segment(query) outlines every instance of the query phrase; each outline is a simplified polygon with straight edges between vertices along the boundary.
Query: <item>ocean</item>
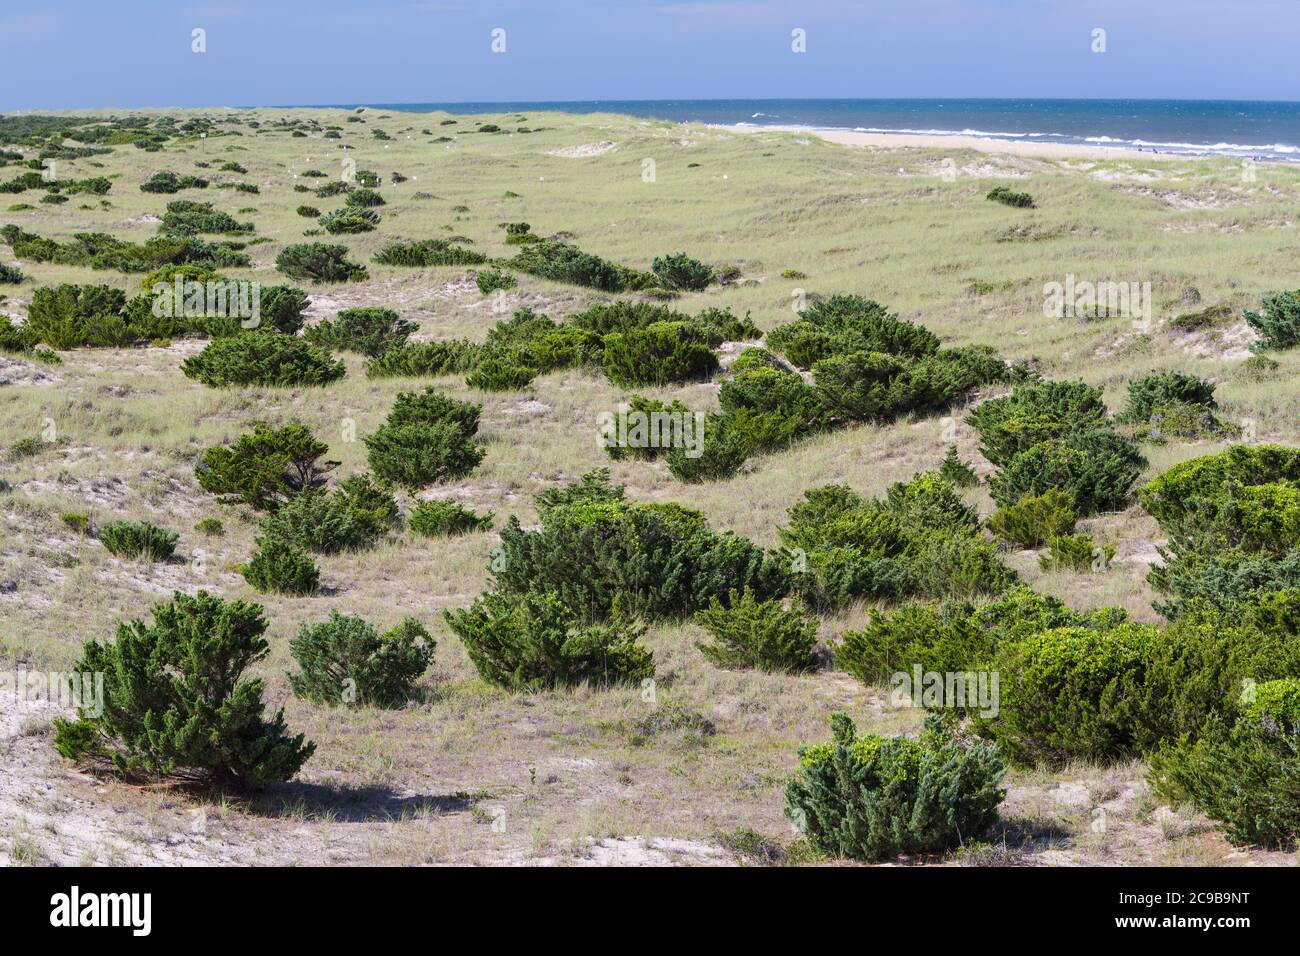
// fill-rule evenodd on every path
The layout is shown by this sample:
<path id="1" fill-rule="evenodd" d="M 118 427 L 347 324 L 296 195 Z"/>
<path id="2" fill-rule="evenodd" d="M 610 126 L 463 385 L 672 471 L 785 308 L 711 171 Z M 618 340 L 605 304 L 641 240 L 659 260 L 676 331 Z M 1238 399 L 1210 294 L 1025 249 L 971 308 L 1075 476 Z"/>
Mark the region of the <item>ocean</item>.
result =
<path id="1" fill-rule="evenodd" d="M 397 111 L 471 113 L 561 111 L 575 113 L 611 112 L 677 122 L 790 126 L 881 133 L 965 136 L 997 140 L 1021 140 L 1149 150 L 1164 153 L 1300 161 L 1300 103 L 1277 101 L 987 99 L 848 99 L 758 100 L 720 99 L 716 100 L 668 100 L 481 103 L 331 104 L 352 107 L 363 105 Z"/>

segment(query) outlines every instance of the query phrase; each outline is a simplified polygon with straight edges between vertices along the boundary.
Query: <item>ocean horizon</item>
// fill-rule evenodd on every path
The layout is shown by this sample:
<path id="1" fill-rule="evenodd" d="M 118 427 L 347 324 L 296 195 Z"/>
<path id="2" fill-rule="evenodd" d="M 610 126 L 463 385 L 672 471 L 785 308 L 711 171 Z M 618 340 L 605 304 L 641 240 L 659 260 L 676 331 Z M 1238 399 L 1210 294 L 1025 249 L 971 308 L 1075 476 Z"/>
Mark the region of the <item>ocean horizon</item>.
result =
<path id="1" fill-rule="evenodd" d="M 1300 101 L 1270 101 L 1135 99 L 929 99 L 707 99 L 309 104 L 320 107 L 348 108 L 365 107 L 407 112 L 443 111 L 460 114 L 554 111 L 569 113 L 616 113 L 672 122 L 695 122 L 724 125 L 774 126 L 887 134 L 968 137 L 991 140 L 1026 141 L 1144 150 L 1167 154 L 1216 155 L 1277 161 L 1300 161 Z"/>

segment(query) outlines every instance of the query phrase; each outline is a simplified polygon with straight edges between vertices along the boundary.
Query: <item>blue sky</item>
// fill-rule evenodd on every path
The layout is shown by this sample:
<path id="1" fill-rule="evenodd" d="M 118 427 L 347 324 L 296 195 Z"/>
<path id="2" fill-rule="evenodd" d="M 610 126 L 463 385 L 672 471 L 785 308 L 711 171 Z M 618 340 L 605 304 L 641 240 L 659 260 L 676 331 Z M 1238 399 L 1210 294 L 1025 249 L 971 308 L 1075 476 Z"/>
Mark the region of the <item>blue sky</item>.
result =
<path id="1" fill-rule="evenodd" d="M 1293 0 L 805 0 L 430 0 L 423 2 L 312 0 L 239 0 L 191 4 L 150 0 L 50 0 L 42 5 L 0 0 L 0 109 L 604 99 L 864 97 L 957 97 L 1200 98 L 1300 100 L 1300 2 Z M 206 30 L 207 53 L 191 53 L 191 30 Z M 807 53 L 791 53 L 791 30 L 806 30 Z M 505 29 L 506 53 L 491 53 L 491 30 Z M 1106 53 L 1091 52 L 1091 32 L 1106 29 Z"/>

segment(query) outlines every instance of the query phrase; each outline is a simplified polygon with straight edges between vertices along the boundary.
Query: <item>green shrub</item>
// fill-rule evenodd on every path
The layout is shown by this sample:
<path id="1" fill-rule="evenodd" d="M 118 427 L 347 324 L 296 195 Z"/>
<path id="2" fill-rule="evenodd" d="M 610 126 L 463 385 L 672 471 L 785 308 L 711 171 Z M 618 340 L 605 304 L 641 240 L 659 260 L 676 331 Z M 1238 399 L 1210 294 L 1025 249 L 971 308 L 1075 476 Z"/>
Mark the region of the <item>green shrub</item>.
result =
<path id="1" fill-rule="evenodd" d="M 104 347 L 120 347 L 136 342 L 136 334 L 131 330 L 122 314 L 126 304 L 124 292 L 105 285 L 82 285 L 62 284 L 54 288 L 41 287 L 34 290 L 25 327 L 29 336 L 56 349 L 68 349 L 81 346 Z"/>
<path id="2" fill-rule="evenodd" d="M 524 389 L 530 385 L 536 374 L 535 369 L 491 358 L 487 358 L 480 361 L 466 379 L 466 384 L 471 388 L 489 391 L 514 391 Z"/>
<path id="3" fill-rule="evenodd" d="M 868 686 L 884 685 L 897 673 L 910 674 L 918 664 L 923 672 L 960 673 L 988 671 L 1000 646 L 1050 629 L 1066 627 L 1091 627 L 1100 631 L 1124 621 L 1123 610 L 1106 609 L 1088 614 L 1076 612 L 1057 599 L 1037 594 L 1024 584 L 1008 590 L 995 600 L 978 606 L 962 601 L 947 601 L 940 604 L 907 603 L 892 611 L 874 611 L 863 630 L 844 632 L 835 652 L 836 665 Z M 962 702 L 944 701 L 944 706 L 953 707 Z"/>
<path id="4" fill-rule="evenodd" d="M 1012 505 L 998 509 L 988 520 L 987 524 L 990 531 L 1005 542 L 1024 548 L 1039 548 L 1051 538 L 1071 534 L 1078 519 L 1070 495 L 1054 487 L 1041 495 L 1027 495 Z"/>
<path id="5" fill-rule="evenodd" d="M 240 223 L 228 214 L 214 209 L 212 203 L 179 200 L 168 203 L 159 230 L 179 235 L 192 235 L 202 233 L 240 234 L 254 232 L 252 223 Z"/>
<path id="6" fill-rule="evenodd" d="M 402 377 L 434 377 L 471 370 L 481 357 L 482 346 L 462 339 L 412 343 L 389 347 L 381 357 L 367 363 L 366 374 L 368 378 Z"/>
<path id="7" fill-rule="evenodd" d="M 213 517 L 206 517 L 197 522 L 195 526 L 195 530 L 202 534 L 211 537 L 219 537 L 224 535 L 225 531 L 224 526 L 221 520 Z"/>
<path id="8" fill-rule="evenodd" d="M 481 406 L 448 398 L 430 387 L 419 393 L 399 393 L 385 423 L 364 439 L 371 468 L 379 477 L 411 490 L 464 476 L 480 463 L 486 451 L 474 442 Z"/>
<path id="9" fill-rule="evenodd" d="M 766 338 L 768 348 L 783 354 L 800 368 L 811 368 L 816 361 L 831 355 L 858 352 L 879 352 L 899 358 L 919 358 L 936 353 L 940 344 L 937 336 L 922 326 L 902 320 L 878 303 L 855 295 L 836 295 L 825 299 L 813 300 L 802 312 L 798 321 L 772 329 Z M 804 352 L 797 361 L 788 351 L 795 342 L 802 343 L 796 351 Z"/>
<path id="10" fill-rule="evenodd" d="M 1073 432 L 1091 430 L 1105 425 L 1107 413 L 1100 390 L 1079 381 L 1046 381 L 1019 386 L 1010 396 L 985 401 L 972 410 L 966 419 L 980 434 L 982 454 L 995 466 L 1006 467 L 1018 455 L 1046 441 L 1061 439 Z"/>
<path id="11" fill-rule="evenodd" d="M 997 186 L 987 194 L 986 199 L 1019 208 L 1033 208 L 1035 204 L 1033 198 L 1027 193 L 1015 192 L 1004 186 Z"/>
<path id="12" fill-rule="evenodd" d="M 799 672 L 811 669 L 815 665 L 814 651 L 817 641 L 818 621 L 807 617 L 798 606 L 786 610 L 778 600 L 760 601 L 748 590 L 742 595 L 730 592 L 728 607 L 713 597 L 708 607 L 696 614 L 695 620 L 711 634 L 714 643 L 697 642 L 696 645 L 706 658 L 719 667 L 729 669 L 753 668 L 769 672 Z"/>
<path id="13" fill-rule="evenodd" d="M 373 189 L 363 187 L 352 190 L 345 195 L 345 202 L 347 206 L 363 208 L 376 207 L 385 205 L 385 201 L 381 195 Z"/>
<path id="14" fill-rule="evenodd" d="M 62 756 L 77 761 L 108 760 L 123 774 L 205 779 L 252 786 L 290 780 L 315 750 L 301 735 L 289 736 L 280 711 L 268 720 L 263 713 L 261 678 L 245 678 L 244 673 L 267 656 L 268 645 L 263 636 L 267 626 L 260 605 L 227 601 L 202 591 L 192 597 L 177 592 L 171 601 L 153 606 L 153 625 L 137 620 L 119 625 L 114 643 L 87 642 L 74 672 L 104 674 L 103 711 L 96 716 L 82 709 L 75 721 L 55 720 L 54 745 Z"/>
<path id="15" fill-rule="evenodd" d="M 475 600 L 469 608 L 444 612 L 448 624 L 461 640 L 481 677 L 490 683 L 517 691 L 572 686 L 585 683 L 598 686 L 637 682 L 654 677 L 653 655 L 637 643 L 645 628 L 616 614 L 608 624 L 582 626 L 576 613 L 555 594 L 527 593 L 517 599 L 491 592 Z"/>
<path id="16" fill-rule="evenodd" d="M 771 431 L 759 428 L 760 434 L 754 434 L 750 427 L 751 421 L 740 414 L 720 415 L 711 413 L 706 416 L 703 429 L 704 438 L 701 454 L 693 456 L 688 448 L 676 447 L 669 449 L 664 457 L 671 473 L 677 480 L 689 483 L 725 480 L 737 474 L 746 461 L 760 446 L 761 441 L 771 439 Z M 765 416 L 760 424 L 768 423 Z"/>
<path id="17" fill-rule="evenodd" d="M 805 491 L 804 499 L 789 510 L 789 526 L 779 530 L 795 587 L 817 607 L 837 607 L 855 599 L 894 600 L 910 597 L 965 597 L 999 592 L 1014 582 L 1015 574 L 1000 562 L 995 545 L 981 536 L 979 517 L 948 482 L 931 473 L 923 473 L 904 483 L 892 485 L 883 500 L 864 500 L 846 486 L 826 486 Z"/>
<path id="18" fill-rule="evenodd" d="M 24 281 L 24 276 L 19 268 L 0 263 L 0 284 L 18 284 Z"/>
<path id="19" fill-rule="evenodd" d="M 263 526 L 264 533 L 309 551 L 325 554 L 360 550 L 369 546 L 388 529 L 383 516 L 397 511 L 390 493 L 391 510 L 381 505 L 379 509 L 366 509 L 354 507 L 346 494 L 309 490 L 293 496 L 267 519 Z"/>
<path id="20" fill-rule="evenodd" d="M 299 216 L 306 218 L 315 219 L 321 217 L 321 211 L 315 207 L 307 205 L 300 205 L 296 211 Z"/>
<path id="21" fill-rule="evenodd" d="M 88 534 L 91 529 L 90 520 L 87 514 L 72 512 L 65 512 L 60 515 L 60 521 L 75 533 L 80 534 Z"/>
<path id="22" fill-rule="evenodd" d="M 1083 572 L 1104 570 L 1114 556 L 1115 548 L 1111 545 L 1098 546 L 1091 535 L 1085 533 L 1053 535 L 1047 541 L 1047 552 L 1039 556 L 1040 569 L 1044 571 L 1065 570 Z"/>
<path id="23" fill-rule="evenodd" d="M 395 311 L 386 308 L 363 307 L 341 310 L 334 320 L 323 321 L 307 328 L 305 338 L 314 345 L 331 350 L 357 352 L 371 358 L 382 357 L 390 348 L 401 347 L 418 327 L 416 323 L 401 319 Z"/>
<path id="24" fill-rule="evenodd" d="M 514 288 L 518 284 L 516 278 L 508 273 L 495 269 L 480 270 L 475 277 L 476 286 L 485 295 L 489 295 L 496 291 Z"/>
<path id="25" fill-rule="evenodd" d="M 611 333 L 604 338 L 602 368 L 611 381 L 620 386 L 664 385 L 708 378 L 718 369 L 719 363 L 704 334 L 693 325 L 682 322 L 658 322 L 640 329 Z"/>
<path id="26" fill-rule="evenodd" d="M 257 330 L 241 335 L 215 340 L 202 351 L 185 359 L 180 367 L 184 375 L 211 387 L 249 386 L 278 387 L 322 386 L 343 378 L 347 367 L 322 350 L 302 339 L 274 332 Z"/>
<path id="27" fill-rule="evenodd" d="M 320 216 L 319 223 L 329 234 L 355 234 L 375 230 L 380 220 L 379 215 L 372 210 L 362 207 L 346 206 Z"/>
<path id="28" fill-rule="evenodd" d="M 610 485 L 606 469 L 586 475 L 582 482 L 537 498 L 541 528 L 525 531 L 513 515 L 501 533 L 501 554 L 493 571 L 499 590 L 516 596 L 534 591 L 555 593 L 566 605 L 597 620 L 609 617 L 618 602 L 630 613 L 649 618 L 684 617 L 704 608 L 714 596 L 725 602 L 731 590 L 752 589 L 760 601 L 786 592 L 789 583 L 777 559 L 742 537 L 709 529 L 702 514 L 673 504 L 636 504 L 623 501 L 623 487 Z"/>
<path id="29" fill-rule="evenodd" d="M 109 552 L 119 557 L 132 558 L 144 557 L 153 562 L 165 562 L 172 556 L 178 537 L 177 533 L 146 522 L 119 521 L 106 524 L 101 528 L 99 536 L 101 542 Z"/>
<path id="30" fill-rule="evenodd" d="M 653 259 L 652 270 L 662 286 L 667 289 L 687 291 L 700 291 L 707 287 L 714 278 L 714 269 L 682 253 L 678 253 Z"/>
<path id="31" fill-rule="evenodd" d="M 950 445 L 938 470 L 939 476 L 950 482 L 956 488 L 971 488 L 979 485 L 979 479 L 973 468 L 961 459 L 958 454 L 956 445 Z"/>
<path id="32" fill-rule="evenodd" d="M 196 473 L 200 486 L 208 492 L 248 504 L 259 510 L 271 511 L 298 494 L 322 487 L 326 481 L 326 474 L 339 463 L 319 460 L 328 452 L 328 445 L 316 439 L 307 426 L 295 422 L 276 429 L 264 422 L 252 422 L 253 431 L 240 436 L 231 447 L 218 446 L 207 449 L 201 457 Z"/>
<path id="33" fill-rule="evenodd" d="M 246 581 L 259 592 L 298 596 L 315 594 L 319 584 L 319 571 L 309 554 L 297 545 L 274 536 L 257 538 L 258 549 L 241 571 Z"/>
<path id="34" fill-rule="evenodd" d="M 1209 409 L 1217 408 L 1212 384 L 1194 376 L 1178 372 L 1152 373 L 1130 382 L 1127 405 L 1122 413 L 1116 417 L 1117 421 L 1135 424 L 1149 423 L 1156 411 L 1177 405 L 1202 406 Z"/>
<path id="35" fill-rule="evenodd" d="M 1243 316 L 1248 325 L 1261 335 L 1260 341 L 1252 347 L 1257 350 L 1274 349 L 1288 349 L 1300 342 L 1300 291 L 1291 291 L 1264 296 L 1262 303 L 1262 312 L 1245 311 Z"/>
<path id="36" fill-rule="evenodd" d="M 649 283 L 631 277 L 628 270 L 590 254 L 586 253 L 567 243 L 549 240 L 541 240 L 522 245 L 519 252 L 506 263 L 514 269 L 556 281 L 612 292 L 624 291 L 630 288 L 642 288 Z"/>
<path id="37" fill-rule="evenodd" d="M 210 183 L 206 180 L 191 176 L 181 176 L 169 171 L 160 171 L 141 184 L 140 189 L 145 192 L 152 193 L 175 193 L 183 189 L 194 188 L 206 188 Z"/>
<path id="38" fill-rule="evenodd" d="M 382 634 L 360 617 L 342 615 L 333 610 L 327 620 L 314 625 L 303 625 L 288 646 L 300 670 L 288 676 L 293 690 L 298 697 L 332 706 L 341 703 L 388 708 L 399 707 L 410 699 L 415 683 L 432 662 L 436 643 L 422 624 L 414 618 L 406 618 L 397 626 Z"/>
<path id="39" fill-rule="evenodd" d="M 457 246 L 445 240 L 433 239 L 406 243 L 394 242 L 384 247 L 373 257 L 376 263 L 388 265 L 418 267 L 478 265 L 486 263 L 486 257 L 472 250 Z"/>
<path id="40" fill-rule="evenodd" d="M 461 535 L 477 531 L 490 530 L 494 516 L 493 511 L 481 516 L 451 500 L 430 500 L 420 502 L 412 509 L 408 518 L 408 525 L 414 533 L 427 537 L 440 537 Z"/>
<path id="41" fill-rule="evenodd" d="M 833 738 L 831 743 L 799 747 L 799 769 L 785 786 L 786 814 L 818 853 L 871 861 L 903 854 L 940 852 L 978 838 L 996 823 L 1005 791 L 999 786 L 1006 769 L 995 748 L 987 745 L 964 746 L 939 729 L 937 722 L 929 722 L 919 741 L 901 737 L 857 736 L 853 721 L 844 713 L 832 715 Z"/>
<path id="42" fill-rule="evenodd" d="M 1071 760 L 1109 761 L 1131 759 L 1183 738 L 1200 736 L 1215 714 L 1234 720 L 1243 680 L 1264 681 L 1295 674 L 1300 651 L 1284 628 L 1238 623 L 1202 608 L 1162 628 L 1126 622 L 1103 630 L 1075 626 L 1049 630 L 1000 644 L 994 663 L 1002 684 L 1000 710 L 994 719 L 977 719 L 978 731 L 997 740 L 1000 748 L 1018 762 L 1058 764 Z"/>
<path id="43" fill-rule="evenodd" d="M 1300 834 L 1300 739 L 1293 734 L 1260 732 L 1256 727 L 1242 723 L 1230 728 L 1217 719 L 1199 739 L 1170 745 L 1151 757 L 1149 777 L 1151 792 L 1175 805 L 1190 802 L 1222 827 L 1225 837 L 1235 844 L 1280 849 L 1293 849 Z"/>
<path id="44" fill-rule="evenodd" d="M 346 258 L 348 249 L 344 246 L 319 243 L 306 243 L 286 246 L 278 255 L 276 261 L 277 269 L 290 277 L 317 283 L 326 282 L 365 281 L 369 275 L 364 266 L 350 262 Z"/>
<path id="45" fill-rule="evenodd" d="M 988 479 L 991 497 L 999 506 L 1005 507 L 1028 495 L 1041 495 L 1055 488 L 1063 491 L 1071 497 L 1075 510 L 1082 516 L 1113 510 L 1120 510 L 1128 505 L 1131 488 L 1147 463 L 1132 441 L 1107 427 L 1071 432 L 1063 438 L 1044 441 L 1015 456 L 1007 465 Z"/>

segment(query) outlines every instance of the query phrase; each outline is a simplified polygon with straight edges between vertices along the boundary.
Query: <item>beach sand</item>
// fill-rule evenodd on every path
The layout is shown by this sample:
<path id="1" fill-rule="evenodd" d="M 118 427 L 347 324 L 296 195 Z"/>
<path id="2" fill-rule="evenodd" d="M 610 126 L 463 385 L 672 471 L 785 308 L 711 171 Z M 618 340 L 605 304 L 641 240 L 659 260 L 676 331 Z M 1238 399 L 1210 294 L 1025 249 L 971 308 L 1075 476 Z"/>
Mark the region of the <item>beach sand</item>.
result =
<path id="1" fill-rule="evenodd" d="M 733 125 L 724 127 L 732 131 L 747 134 L 777 131 L 801 133 L 844 145 L 881 148 L 969 149 L 987 153 L 1043 158 L 1106 159 L 1172 160 L 1183 161 L 1200 158 L 1194 155 L 1170 153 L 1155 153 L 1133 149 L 1088 146 L 1079 144 L 1048 143 L 1020 140 L 994 140 L 968 136 L 876 133 L 841 130 L 821 130 L 792 126 L 771 126 Z"/>

